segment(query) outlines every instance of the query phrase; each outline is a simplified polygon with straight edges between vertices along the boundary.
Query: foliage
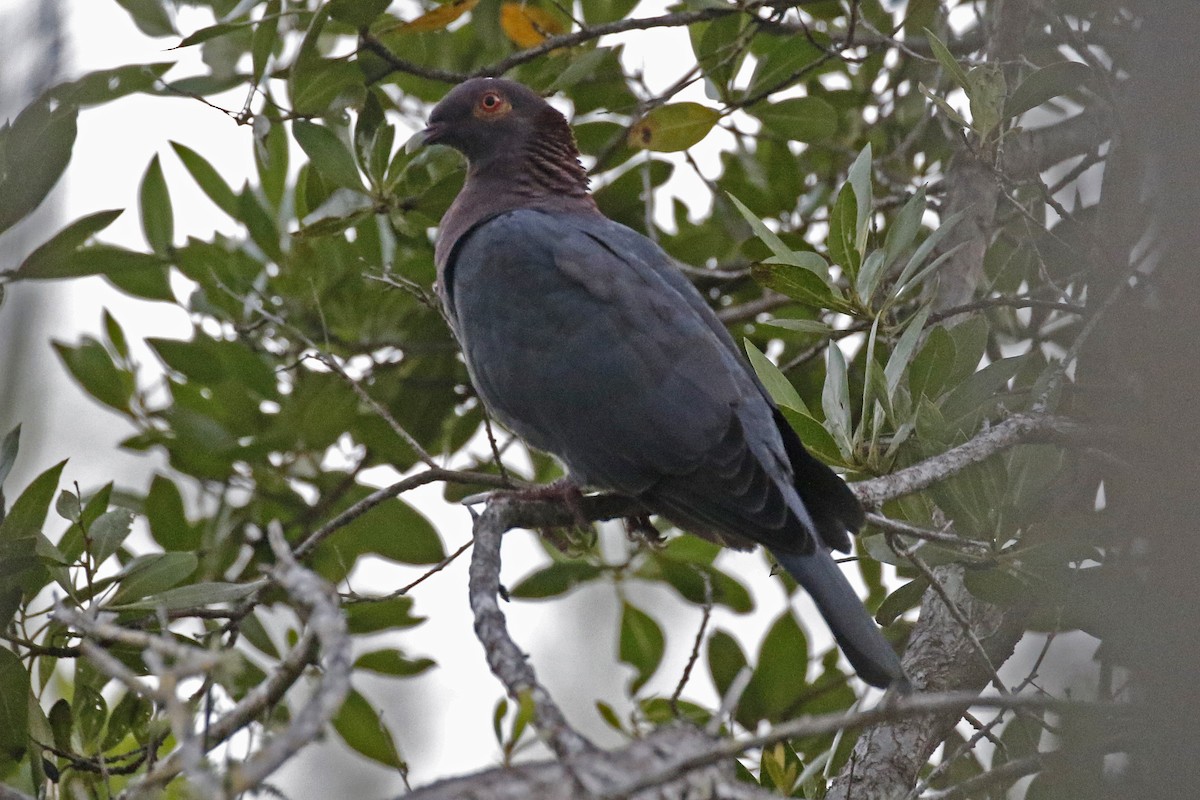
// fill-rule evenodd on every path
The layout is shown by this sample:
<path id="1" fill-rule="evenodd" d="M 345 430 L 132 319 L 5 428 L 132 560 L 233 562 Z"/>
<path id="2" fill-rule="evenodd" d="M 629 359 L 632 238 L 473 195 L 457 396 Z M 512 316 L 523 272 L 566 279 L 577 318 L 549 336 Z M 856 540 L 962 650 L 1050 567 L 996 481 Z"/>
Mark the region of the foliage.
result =
<path id="1" fill-rule="evenodd" d="M 358 597 L 344 581 L 362 557 L 433 566 L 447 556 L 439 532 L 402 497 L 374 495 L 359 479 L 369 469 L 426 470 L 430 454 L 464 457 L 485 420 L 434 298 L 431 235 L 462 180 L 461 164 L 443 149 L 405 150 L 398 124 L 416 128 L 453 78 L 501 72 L 566 100 L 604 213 L 653 237 L 684 265 L 744 341 L 754 367 L 810 450 L 856 479 L 888 475 L 946 451 L 1013 413 L 1070 410 L 1068 367 L 1089 285 L 1082 259 L 1094 206 L 1064 202 L 1083 169 L 1048 188 L 1037 169 L 1010 175 L 1005 154 L 1021 150 L 1024 119 L 1052 126 L 1101 105 L 1120 64 L 1101 72 L 1092 51 L 1062 34 L 1061 23 L 1098 41 L 1124 18 L 1067 0 L 1048 4 L 1025 33 L 1020 61 L 995 62 L 982 54 L 983 24 L 952 2 L 685 3 L 652 27 L 687 27 L 696 67 L 666 92 L 649 89 L 601 27 L 633 18 L 636 2 L 580 0 L 567 15 L 559 4 L 456 0 L 444 4 L 193 0 L 187 5 L 211 10 L 211 26 L 180 32 L 162 0 L 119 3 L 148 37 L 203 52 L 209 71 L 182 76 L 171 61 L 104 71 L 49 90 L 0 132 L 0 231 L 30 213 L 57 181 L 72 153 L 78 111 L 135 92 L 225 100 L 241 91 L 258 181 L 235 188 L 183 131 L 148 161 L 137 210 L 98 210 L 66 226 L 0 279 L 0 283 L 100 275 L 133 297 L 185 308 L 194 325 L 189 340 L 148 339 L 163 374 L 134 362 L 120 321 L 106 315 L 106 335 L 53 345 L 81 389 L 137 429 L 122 448 L 165 453 L 171 469 L 140 490 L 70 486 L 70 467 L 60 464 L 18 490 L 0 529 L 0 776 L 28 790 L 59 781 L 75 796 L 101 796 L 140 779 L 186 735 L 168 709 L 136 691 L 132 678 L 161 673 L 163 659 L 111 640 L 103 664 L 81 653 L 81 632 L 52 613 L 53 599 L 132 630 L 226 653 L 182 710 L 198 716 L 212 692 L 240 702 L 287 658 L 306 622 L 264 571 L 276 561 L 263 533 L 277 524 L 308 567 L 338 589 L 354 637 L 426 624 L 420 596 Z M 1047 522 L 1047 509 L 1082 513 L 1078 493 L 1061 491 L 1072 461 L 1054 446 L 1023 444 L 883 508 L 886 516 L 922 529 L 952 530 L 962 546 L 869 529 L 860 542 L 860 569 L 880 618 L 901 644 L 934 565 L 970 564 L 969 590 L 991 603 L 1036 605 L 1029 627 L 1104 635 L 1104 622 L 1085 613 L 1102 548 Z M 728 724 L 737 730 L 852 706 L 856 697 L 835 654 L 812 652 L 803 627 L 789 611 L 776 619 L 753 655 L 723 629 L 708 631 L 698 651 L 718 692 L 725 695 L 745 667 L 752 675 Z M 666 585 L 687 602 L 751 613 L 753 599 L 705 541 L 672 535 L 663 546 L 640 543 L 625 563 L 611 564 L 590 539 L 547 548 L 549 562 L 512 587 L 513 599 L 554 598 L 590 582 L 621 592 L 632 581 Z M 612 656 L 633 669 L 626 690 L 638 709 L 627 723 L 602 702 L 605 720 L 632 734 L 676 718 L 705 722 L 717 709 L 647 691 L 670 637 L 652 611 L 625 600 Z M 785 794 L 812 796 L 846 759 L 854 733 L 784 741 L 745 761 L 744 777 Z M 1001 206 L 982 242 L 982 271 L 965 301 L 948 303 L 940 279 L 970 249 L 974 220 L 954 210 L 946 177 L 965 152 L 985 164 Z M 174 158 L 237 231 L 180 241 L 162 160 Z M 365 757 L 403 771 L 403 759 L 369 699 L 351 691 L 330 727 Z M 537 454 L 528 473 L 510 458 L 503 473 L 490 457 L 434 474 L 450 498 L 502 484 L 502 474 L 547 481 L 558 468 Z M 402 679 L 437 667 L 421 655 L 390 648 L 360 655 L 355 668 Z M 533 712 L 524 698 L 497 706 L 494 725 L 506 762 L 521 745 Z M 708 194 L 647 212 L 648 195 L 682 171 L 696 171 Z M 138 213 L 147 245 L 137 252 L 102 241 L 103 230 L 121 213 Z M 1010 761 L 1038 746 L 1024 716 L 1003 728 Z M 287 726 L 288 704 L 274 701 L 252 723 L 270 731 Z M 967 746 L 951 777 L 966 781 L 984 768 Z M 293 611 L 286 638 L 268 630 L 264 610 Z M 0 447 L 0 482 L 18 456 L 18 430 Z M 686 150 L 719 148 L 719 168 L 701 171 Z M 153 548 L 127 543 L 135 519 L 146 523 Z M 901 583 L 885 586 L 878 561 L 894 564 Z M 704 85 L 705 97 L 675 98 L 690 82 Z"/>

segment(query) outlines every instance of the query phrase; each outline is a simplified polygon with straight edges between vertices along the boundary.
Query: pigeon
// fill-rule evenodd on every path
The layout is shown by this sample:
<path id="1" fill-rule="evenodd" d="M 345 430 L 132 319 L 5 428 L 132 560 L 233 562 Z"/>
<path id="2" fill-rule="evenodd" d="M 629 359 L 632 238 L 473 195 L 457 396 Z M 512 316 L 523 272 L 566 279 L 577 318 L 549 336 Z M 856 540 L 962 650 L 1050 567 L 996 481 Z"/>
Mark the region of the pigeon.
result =
<path id="1" fill-rule="evenodd" d="M 761 543 L 810 596 L 860 679 L 875 687 L 908 686 L 900 662 L 829 552 L 850 550 L 850 535 L 864 523 L 864 510 L 844 481 L 807 451 L 710 307 L 668 254 L 645 236 L 604 216 L 598 209 L 570 127 L 564 116 L 528 87 L 507 79 L 475 78 L 457 85 L 436 105 L 415 143 L 446 145 L 464 154 L 468 163 L 466 182 L 440 223 L 435 250 L 439 294 L 461 347 L 472 383 L 490 414 L 531 446 L 561 460 L 573 485 L 628 495 L 686 531 L 741 550 Z"/>

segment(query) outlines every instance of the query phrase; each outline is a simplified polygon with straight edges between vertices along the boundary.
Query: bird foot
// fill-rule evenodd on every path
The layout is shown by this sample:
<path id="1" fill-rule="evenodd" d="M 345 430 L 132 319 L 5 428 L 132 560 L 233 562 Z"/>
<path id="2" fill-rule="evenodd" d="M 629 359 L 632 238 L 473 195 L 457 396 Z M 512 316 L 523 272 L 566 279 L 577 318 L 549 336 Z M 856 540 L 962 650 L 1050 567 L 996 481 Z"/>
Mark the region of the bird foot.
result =
<path id="1" fill-rule="evenodd" d="M 626 516 L 623 520 L 628 538 L 642 541 L 652 546 L 661 546 L 666 538 L 651 524 L 648 514 Z"/>
<path id="2" fill-rule="evenodd" d="M 576 527 L 587 530 L 592 524 L 584 512 L 582 503 L 583 495 L 582 490 L 568 477 L 563 477 L 548 484 L 522 489 L 495 491 L 492 495 L 512 498 L 518 500 L 559 502 L 565 505 L 573 515 Z"/>

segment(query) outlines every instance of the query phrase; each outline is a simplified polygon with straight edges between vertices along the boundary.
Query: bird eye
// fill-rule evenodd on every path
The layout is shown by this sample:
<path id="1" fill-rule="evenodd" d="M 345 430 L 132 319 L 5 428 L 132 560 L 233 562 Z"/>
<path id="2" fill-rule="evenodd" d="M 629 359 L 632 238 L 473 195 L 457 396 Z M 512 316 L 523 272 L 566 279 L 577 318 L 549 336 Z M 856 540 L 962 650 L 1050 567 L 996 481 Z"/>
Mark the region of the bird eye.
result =
<path id="1" fill-rule="evenodd" d="M 481 107 L 486 110 L 493 110 L 499 107 L 503 101 L 496 93 L 487 93 L 481 98 L 480 103 Z"/>

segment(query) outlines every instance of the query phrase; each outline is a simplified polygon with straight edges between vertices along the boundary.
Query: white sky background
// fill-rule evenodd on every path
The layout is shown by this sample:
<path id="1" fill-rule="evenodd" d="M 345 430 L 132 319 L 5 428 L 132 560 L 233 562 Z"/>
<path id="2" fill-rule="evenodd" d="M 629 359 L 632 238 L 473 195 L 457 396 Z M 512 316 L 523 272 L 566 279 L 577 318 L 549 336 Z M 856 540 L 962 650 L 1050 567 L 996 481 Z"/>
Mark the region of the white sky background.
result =
<path id="1" fill-rule="evenodd" d="M 135 301 L 95 279 L 12 287 L 6 305 L 32 301 L 35 294 L 53 309 L 42 330 L 11 331 L 0 308 L 0 335 L 25 335 L 37 342 L 36 371 L 24 375 L 26 400 L 41 407 L 27 425 L 22 454 L 9 486 L 19 486 L 64 457 L 72 457 L 65 476 L 87 490 L 109 480 L 143 490 L 164 459 L 119 452 L 115 444 L 130 433 L 115 415 L 84 399 L 49 347 L 49 337 L 74 343 L 82 333 L 99 334 L 102 308 L 110 309 L 134 344 L 135 357 L 153 371 L 158 362 L 139 341 L 145 336 L 190 337 L 191 323 L 182 309 Z M 195 100 L 135 96 L 82 112 L 75 152 L 59 195 L 62 223 L 108 207 L 128 209 L 102 236 L 104 240 L 144 249 L 137 211 L 137 190 L 146 166 L 156 153 L 160 156 L 173 200 L 177 243 L 190 234 L 208 238 L 214 229 L 235 233 L 233 226 L 201 193 L 170 150 L 168 139 L 182 142 L 208 158 L 235 189 L 253 176 L 250 130 Z M 414 591 L 417 611 L 431 620 L 391 642 L 413 656 L 431 656 L 440 666 L 418 679 L 396 680 L 356 674 L 354 685 L 384 710 L 384 717 L 412 771 L 414 785 L 496 764 L 499 753 L 491 732 L 492 709 L 503 690 L 486 669 L 466 601 L 466 557 Z M 619 600 L 610 586 L 601 584 L 546 603 L 510 603 L 506 607 L 512 632 L 572 721 L 602 744 L 617 744 L 617 736 L 602 725 L 592 706 L 595 699 L 620 697 L 630 674 L 616 662 Z M 110 66 L 181 59 L 172 75 L 190 74 L 198 65 L 199 49 L 164 52 L 174 42 L 145 38 L 113 0 L 67 0 L 65 7 L 67 79 Z M 292 797 L 399 795 L 403 787 L 397 777 L 351 752 L 333 736 L 306 751 L 276 776 L 278 785 Z M 626 587 L 629 600 L 654 615 L 667 633 L 668 657 L 647 690 L 669 695 L 682 669 L 701 615 L 667 590 L 635 583 Z M 752 589 L 759 609 L 753 617 L 740 617 L 717 608 L 711 625 L 734 632 L 752 658 L 766 627 L 785 607 L 779 581 L 770 580 L 761 554 L 728 553 L 721 563 Z M 627 34 L 627 63 L 642 67 L 652 88 L 675 81 L 692 55 L 685 30 L 655 31 L 653 53 L 638 55 L 639 35 Z M 405 495 L 433 519 L 450 551 L 470 534 L 466 510 L 445 506 L 435 485 Z M 387 592 L 414 579 L 422 570 L 374 562 L 356 571 L 351 582 L 358 593 Z M 510 586 L 545 558 L 529 534 L 515 533 L 506 538 L 504 580 Z M 686 695 L 708 704 L 715 700 L 705 665 L 698 664 Z M 808 625 L 813 653 L 829 647 L 832 641 L 819 621 Z M 211 21 L 187 8 L 178 26 L 185 34 Z M 689 190 L 687 168 L 669 190 L 686 198 L 706 195 Z M 793 603 L 803 621 L 819 619 L 806 598 Z M 620 531 L 609 529 L 604 543 L 615 554 L 624 543 Z M 667 3 L 655 0 L 637 8 L 639 17 L 662 12 Z M 707 174 L 715 173 L 715 153 L 695 152 Z M 218 101 L 236 110 L 245 98 L 240 89 Z M 679 98 L 704 101 L 702 85 L 696 84 Z M 0 11 L 8 12 L 27 0 L 0 0 Z M 368 650 L 389 644 L 378 636 Z"/>

